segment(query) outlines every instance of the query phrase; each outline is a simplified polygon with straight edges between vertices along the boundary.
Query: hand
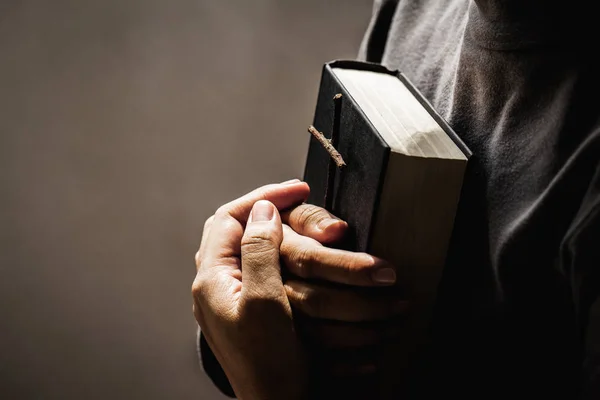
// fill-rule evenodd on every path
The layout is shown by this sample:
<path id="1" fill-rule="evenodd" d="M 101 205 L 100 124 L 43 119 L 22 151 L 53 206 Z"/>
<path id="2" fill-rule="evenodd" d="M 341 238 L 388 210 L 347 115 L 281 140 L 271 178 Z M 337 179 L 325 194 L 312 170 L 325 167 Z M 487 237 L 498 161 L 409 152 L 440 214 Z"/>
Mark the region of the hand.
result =
<path id="1" fill-rule="evenodd" d="M 401 316 L 407 308 L 407 303 L 402 297 L 396 281 L 396 267 L 376 257 L 363 253 L 356 253 L 322 246 L 334 244 L 342 239 L 349 226 L 320 207 L 304 204 L 282 214 L 285 224 L 281 255 L 287 273 L 285 284 L 286 292 L 294 310 L 299 331 L 316 358 L 315 363 L 321 373 L 343 376 L 368 374 L 376 370 L 376 361 L 369 349 L 388 340 L 393 340 L 401 331 Z"/>
<path id="2" fill-rule="evenodd" d="M 302 202 L 307 197 L 309 189 L 305 183 L 295 182 L 290 184 L 268 185 L 223 206 L 206 223 L 199 251 L 196 256 L 197 274 L 192 289 L 194 301 L 194 314 L 210 346 L 226 374 L 239 399 L 302 399 L 306 388 L 306 376 L 305 355 L 294 330 L 291 308 L 282 281 L 279 261 L 280 257 L 279 249 L 283 238 L 282 224 L 277 208 L 286 208 Z"/>

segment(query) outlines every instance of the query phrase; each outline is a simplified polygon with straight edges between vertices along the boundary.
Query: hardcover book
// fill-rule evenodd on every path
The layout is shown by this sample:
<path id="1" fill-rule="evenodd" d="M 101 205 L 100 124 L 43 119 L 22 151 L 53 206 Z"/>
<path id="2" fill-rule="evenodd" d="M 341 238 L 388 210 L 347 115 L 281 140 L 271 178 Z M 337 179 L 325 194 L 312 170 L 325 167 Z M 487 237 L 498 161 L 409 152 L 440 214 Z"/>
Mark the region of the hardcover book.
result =
<path id="1" fill-rule="evenodd" d="M 386 366 L 381 379 L 381 398 L 403 384 L 402 378 L 410 368 L 427 338 L 427 330 L 438 285 L 444 266 L 470 151 L 452 129 L 402 73 L 390 70 L 378 64 L 353 61 L 333 61 L 323 67 L 304 175 L 304 180 L 310 185 L 311 193 L 307 202 L 327 208 L 330 212 L 348 222 L 350 230 L 344 247 L 354 251 L 364 251 L 387 260 L 399 267 L 397 290 L 401 291 L 410 304 L 402 339 L 381 351 L 381 363 Z"/>

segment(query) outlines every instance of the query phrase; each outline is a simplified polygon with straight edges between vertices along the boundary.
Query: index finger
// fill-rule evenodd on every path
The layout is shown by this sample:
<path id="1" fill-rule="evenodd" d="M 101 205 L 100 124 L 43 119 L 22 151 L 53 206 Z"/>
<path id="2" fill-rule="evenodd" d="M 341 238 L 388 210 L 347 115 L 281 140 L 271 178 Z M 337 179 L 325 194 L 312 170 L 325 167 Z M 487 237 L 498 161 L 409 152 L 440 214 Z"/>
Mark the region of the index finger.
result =
<path id="1" fill-rule="evenodd" d="M 277 209 L 284 209 L 303 202 L 308 196 L 310 189 L 305 182 L 298 181 L 285 184 L 272 184 L 261 187 L 235 200 L 220 207 L 215 214 L 210 228 L 210 232 L 206 240 L 206 247 L 203 256 L 216 260 L 224 260 L 240 256 L 241 239 L 244 231 L 244 226 L 255 203 L 261 200 L 266 200 L 274 204 Z"/>
<path id="2" fill-rule="evenodd" d="M 245 195 L 222 206 L 218 209 L 215 215 L 215 219 L 225 216 L 230 216 L 241 223 L 245 224 L 254 204 L 261 200 L 266 200 L 274 204 L 279 211 L 300 204 L 307 199 L 310 192 L 308 184 L 299 180 L 278 184 L 272 184 L 266 185 L 252 191 Z"/>
<path id="3" fill-rule="evenodd" d="M 393 286 L 396 282 L 396 267 L 383 260 L 365 253 L 354 252 L 330 248 L 323 246 L 315 240 L 298 234 L 288 226 L 284 225 L 284 237 L 281 247 L 281 256 L 288 271 L 297 276 L 307 279 L 320 279 L 331 282 L 355 286 Z"/>

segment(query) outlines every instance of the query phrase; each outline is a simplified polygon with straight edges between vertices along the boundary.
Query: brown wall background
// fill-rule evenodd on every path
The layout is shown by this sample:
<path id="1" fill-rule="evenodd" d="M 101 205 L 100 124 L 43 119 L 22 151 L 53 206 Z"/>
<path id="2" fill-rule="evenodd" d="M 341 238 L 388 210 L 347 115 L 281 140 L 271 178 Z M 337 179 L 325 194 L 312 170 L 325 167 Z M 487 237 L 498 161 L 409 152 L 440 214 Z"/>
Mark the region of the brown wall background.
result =
<path id="1" fill-rule="evenodd" d="M 195 355 L 195 329 L 189 292 L 194 272 L 193 256 L 199 240 L 202 224 L 217 206 L 260 185 L 301 176 L 321 66 L 326 60 L 354 57 L 371 13 L 371 0 L 102 0 L 73 0 L 33 1 L 1 0 L 0 13 L 0 397 L 10 399 L 221 399 L 201 373 Z"/>

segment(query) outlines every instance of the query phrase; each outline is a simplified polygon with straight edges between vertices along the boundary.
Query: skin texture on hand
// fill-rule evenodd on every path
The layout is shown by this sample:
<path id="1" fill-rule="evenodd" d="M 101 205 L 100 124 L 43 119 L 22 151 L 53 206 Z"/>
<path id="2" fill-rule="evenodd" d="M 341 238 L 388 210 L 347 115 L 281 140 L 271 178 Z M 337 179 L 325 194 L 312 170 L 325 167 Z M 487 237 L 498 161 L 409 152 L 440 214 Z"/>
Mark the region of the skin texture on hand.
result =
<path id="1" fill-rule="evenodd" d="M 283 236 L 282 223 L 276 207 L 285 208 L 303 201 L 308 193 L 307 184 L 293 183 L 288 185 L 270 185 L 257 190 L 220 208 L 206 224 L 200 249 L 196 255 L 197 275 L 193 284 L 194 314 L 209 344 L 227 375 L 238 398 L 246 400 L 261 399 L 296 399 L 305 398 L 307 368 L 305 360 L 305 355 L 294 329 L 291 308 L 282 282 L 279 251 Z"/>
<path id="2" fill-rule="evenodd" d="M 302 203 L 308 197 L 309 187 L 296 179 L 285 184 L 264 186 L 222 207 L 205 224 L 201 245 L 196 257 L 198 272 L 193 288 L 195 314 L 211 348 L 222 366 L 239 398 L 300 398 L 309 372 L 328 382 L 327 376 L 351 379 L 376 372 L 376 361 L 370 349 L 387 340 L 392 340 L 400 333 L 402 316 L 408 305 L 399 294 L 396 267 L 374 256 L 333 248 L 344 236 L 348 225 L 322 208 Z M 269 201 L 282 213 L 274 212 L 273 223 L 247 221 L 252 207 L 260 199 Z"/>

